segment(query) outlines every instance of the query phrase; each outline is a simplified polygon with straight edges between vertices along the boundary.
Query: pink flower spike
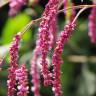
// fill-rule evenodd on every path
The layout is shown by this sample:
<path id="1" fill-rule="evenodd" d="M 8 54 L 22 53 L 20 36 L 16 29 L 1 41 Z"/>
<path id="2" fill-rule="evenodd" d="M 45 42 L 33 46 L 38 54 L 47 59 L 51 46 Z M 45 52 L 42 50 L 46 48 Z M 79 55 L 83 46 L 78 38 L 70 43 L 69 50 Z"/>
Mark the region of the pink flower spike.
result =
<path id="1" fill-rule="evenodd" d="M 41 59 L 42 70 L 41 71 L 44 78 L 44 85 L 46 86 L 51 85 L 51 81 L 50 78 L 51 78 L 49 74 L 50 74 L 49 70 L 48 69 L 48 63 L 46 59 L 47 58 L 47 54 L 51 47 L 50 48 L 51 43 L 50 43 L 53 37 L 52 36 L 52 32 L 51 34 L 51 38 L 50 36 L 50 31 L 49 33 L 50 29 L 51 24 L 50 26 L 51 19 L 52 21 L 55 16 L 56 18 L 58 7 L 58 2 L 59 4 L 58 0 L 49 0 L 48 4 L 46 6 L 45 10 L 43 14 L 43 18 L 41 24 L 40 22 L 39 32 L 40 46 L 39 44 L 41 52 L 41 56 L 42 60 Z"/>
<path id="2" fill-rule="evenodd" d="M 16 82 L 15 75 L 16 77 L 15 71 L 18 67 L 17 63 L 18 65 L 18 50 L 21 37 L 20 34 L 17 34 L 13 39 L 12 46 L 11 44 L 10 51 L 10 66 L 9 71 L 8 78 L 7 82 L 8 90 L 7 96 L 14 96 L 15 88 L 14 89 Z"/>
<path id="3" fill-rule="evenodd" d="M 40 84 L 39 77 L 40 79 L 39 74 L 39 72 L 37 64 L 37 60 L 39 55 L 39 51 L 40 52 L 38 44 L 37 45 L 33 53 L 33 57 L 31 61 L 31 70 L 30 74 L 32 75 L 32 84 L 33 82 L 32 91 L 34 92 L 34 96 L 40 96 L 39 90 L 40 88 Z"/>
<path id="4" fill-rule="evenodd" d="M 16 76 L 16 80 L 18 80 L 18 84 L 17 88 L 18 88 L 17 96 L 27 96 L 28 90 L 28 85 L 27 87 L 28 80 L 27 82 L 28 79 L 27 74 L 27 70 L 25 65 L 22 65 L 21 68 L 20 68 L 16 70 L 15 69 Z"/>
<path id="5" fill-rule="evenodd" d="M 91 40 L 91 42 L 96 44 L 96 8 L 94 8 L 96 7 L 92 8 L 91 13 L 89 16 L 89 20 L 88 27 L 89 25 L 89 30 L 88 34 Z M 96 4 L 96 1 L 94 0 L 93 3 Z"/>
<path id="6" fill-rule="evenodd" d="M 57 22 L 57 16 L 58 15 L 54 16 L 55 17 L 51 19 L 49 32 L 50 36 L 50 42 L 49 40 L 50 49 L 49 47 L 50 51 L 53 47 L 54 49 L 55 43 L 56 45 L 57 33 L 58 29 Z"/>
<path id="7" fill-rule="evenodd" d="M 60 69 L 60 67 L 63 62 L 61 58 L 61 57 L 63 50 L 64 44 L 66 43 L 70 36 L 72 32 L 73 29 L 74 31 L 75 24 L 74 24 L 70 23 L 72 24 L 67 25 L 64 27 L 64 31 L 61 32 L 61 35 L 58 41 L 57 40 L 57 45 L 55 49 L 54 50 L 53 56 L 52 59 L 53 69 L 54 67 L 53 72 L 53 86 L 52 90 L 53 90 L 55 96 L 62 96 L 61 86 L 60 79 L 61 74 Z"/>

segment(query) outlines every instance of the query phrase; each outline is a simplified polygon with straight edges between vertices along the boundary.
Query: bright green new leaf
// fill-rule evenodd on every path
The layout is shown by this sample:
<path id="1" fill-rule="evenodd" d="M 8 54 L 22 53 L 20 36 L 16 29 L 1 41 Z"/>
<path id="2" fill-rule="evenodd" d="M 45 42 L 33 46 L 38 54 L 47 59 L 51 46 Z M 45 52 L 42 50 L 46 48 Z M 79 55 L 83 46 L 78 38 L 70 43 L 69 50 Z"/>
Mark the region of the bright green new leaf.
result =
<path id="1" fill-rule="evenodd" d="M 29 16 L 24 13 L 22 13 L 12 18 L 9 18 L 6 23 L 4 29 L 3 27 L 3 31 L 2 34 L 3 32 L 2 36 L 3 34 L 2 38 L 2 42 L 3 44 L 7 44 L 11 42 L 13 37 L 16 33 L 21 31 L 26 25 L 27 24 L 29 23 L 31 19 L 30 16 Z M 31 32 L 26 32 L 26 34 L 24 34 L 23 39 L 23 41 L 28 41 L 29 40 L 31 36 Z"/>

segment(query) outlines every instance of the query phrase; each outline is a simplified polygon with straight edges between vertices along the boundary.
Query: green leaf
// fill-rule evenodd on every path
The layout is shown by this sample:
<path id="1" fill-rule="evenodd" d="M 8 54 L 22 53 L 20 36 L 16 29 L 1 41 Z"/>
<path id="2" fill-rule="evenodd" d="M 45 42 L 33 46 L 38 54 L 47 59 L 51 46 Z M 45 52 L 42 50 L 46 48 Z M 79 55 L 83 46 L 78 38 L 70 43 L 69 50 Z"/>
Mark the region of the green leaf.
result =
<path id="1" fill-rule="evenodd" d="M 2 34 L 3 32 L 2 37 L 2 42 L 3 44 L 7 44 L 11 42 L 14 35 L 18 32 L 22 30 L 23 27 L 24 29 L 24 26 L 27 26 L 25 25 L 29 23 L 31 19 L 30 16 L 29 16 L 24 13 L 22 13 L 18 15 L 13 18 L 9 18 L 6 23 L 4 28 L 3 29 L 3 30 Z M 26 32 L 26 34 L 24 34 L 23 41 L 28 41 L 31 37 L 31 32 Z"/>

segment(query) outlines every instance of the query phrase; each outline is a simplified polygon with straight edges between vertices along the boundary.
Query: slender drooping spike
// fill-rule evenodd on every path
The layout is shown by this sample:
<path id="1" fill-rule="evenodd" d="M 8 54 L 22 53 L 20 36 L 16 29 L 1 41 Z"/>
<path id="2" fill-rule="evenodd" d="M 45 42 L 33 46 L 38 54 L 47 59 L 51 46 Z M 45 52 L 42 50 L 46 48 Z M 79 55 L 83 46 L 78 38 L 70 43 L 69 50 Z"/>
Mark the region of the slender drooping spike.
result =
<path id="1" fill-rule="evenodd" d="M 91 11 L 91 14 L 89 16 L 89 24 L 88 22 L 89 26 L 88 24 L 89 28 L 88 26 L 89 30 L 88 34 L 90 38 L 92 43 L 96 43 L 96 8 L 94 6 Z M 96 0 L 93 0 L 93 4 L 96 4 Z"/>
<path id="2" fill-rule="evenodd" d="M 14 16 L 15 15 L 19 12 L 23 5 L 24 6 L 27 2 L 27 0 L 10 0 L 9 7 L 10 7 L 9 14 L 10 16 Z"/>
<path id="3" fill-rule="evenodd" d="M 75 24 L 74 24 L 70 23 L 72 24 L 67 25 L 64 27 L 64 31 L 61 32 L 61 35 L 59 39 L 56 44 L 57 44 L 55 49 L 54 50 L 53 57 L 52 57 L 53 71 L 53 88 L 52 89 L 55 95 L 56 96 L 62 96 L 62 93 L 61 88 L 62 90 L 61 85 L 60 78 L 61 74 L 60 70 L 61 68 L 60 67 L 63 62 L 61 57 L 63 50 L 64 44 L 66 43 L 70 36 L 73 30 L 74 30 Z"/>
<path id="4" fill-rule="evenodd" d="M 54 47 L 56 43 L 57 35 L 58 29 L 57 20 L 57 16 L 58 15 L 54 16 L 55 17 L 51 19 L 49 33 L 50 31 L 50 41 L 49 43 L 50 47 L 50 51 L 53 47 L 54 49 Z"/>
<path id="5" fill-rule="evenodd" d="M 32 87 L 32 91 L 34 92 L 34 96 L 40 96 L 39 89 L 40 89 L 40 85 L 39 78 L 40 80 L 39 73 L 39 72 L 37 64 L 37 60 L 39 56 L 40 52 L 40 47 L 38 46 L 36 46 L 35 50 L 33 52 L 33 57 L 31 61 L 31 70 L 30 74 L 32 75 L 32 82 L 33 86 Z M 38 45 L 38 44 L 37 43 L 37 45 Z"/>
<path id="6" fill-rule="evenodd" d="M 50 75 L 50 73 L 48 69 L 48 64 L 46 63 L 48 63 L 46 59 L 47 58 L 47 54 L 50 49 L 50 41 L 51 39 L 50 34 L 49 30 L 50 32 L 50 26 L 53 26 L 51 25 L 50 24 L 51 20 L 53 20 L 53 19 L 57 14 L 58 4 L 58 0 L 49 0 L 48 4 L 47 4 L 44 12 L 42 18 L 42 22 L 40 23 L 39 32 L 40 46 L 39 44 L 41 51 L 41 57 L 42 55 L 41 59 L 42 58 L 41 62 L 42 68 L 41 72 L 42 70 L 42 74 L 44 78 L 44 85 L 46 86 L 51 84 Z"/>
<path id="7" fill-rule="evenodd" d="M 28 84 L 27 86 L 28 82 L 28 79 L 27 74 L 28 76 L 26 67 L 27 66 L 23 65 L 21 67 L 16 70 L 15 69 L 16 79 L 18 82 L 17 88 L 18 88 L 17 96 L 27 96 L 28 90 Z"/>
<path id="8" fill-rule="evenodd" d="M 17 63 L 18 65 L 18 51 L 20 39 L 21 38 L 20 34 L 17 34 L 13 39 L 12 46 L 11 44 L 10 51 L 10 66 L 8 76 L 7 87 L 8 85 L 8 92 L 7 96 L 14 96 L 15 88 L 16 81 L 15 76 L 16 76 L 15 71 L 18 67 Z"/>

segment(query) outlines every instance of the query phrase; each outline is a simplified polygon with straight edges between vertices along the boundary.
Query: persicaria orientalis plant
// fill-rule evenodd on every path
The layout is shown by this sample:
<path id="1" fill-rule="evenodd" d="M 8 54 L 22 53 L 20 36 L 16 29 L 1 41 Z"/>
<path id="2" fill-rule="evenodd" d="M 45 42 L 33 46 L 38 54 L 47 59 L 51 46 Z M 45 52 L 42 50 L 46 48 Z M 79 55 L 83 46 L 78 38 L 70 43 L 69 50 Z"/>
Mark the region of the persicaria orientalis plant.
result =
<path id="1" fill-rule="evenodd" d="M 77 24 L 76 20 L 77 22 L 78 17 L 84 10 L 88 8 L 92 8 L 91 12 L 89 16 L 89 30 L 88 34 L 91 39 L 92 43 L 96 43 L 96 5 L 96 1 L 94 0 L 92 5 L 81 5 L 75 6 L 71 1 L 71 6 L 68 5 L 68 0 L 48 0 L 48 2 L 45 7 L 44 11 L 41 17 L 35 20 L 33 20 L 27 25 L 25 27 L 21 32 L 17 33 L 14 37 L 9 50 L 10 58 L 10 64 L 8 70 L 7 90 L 7 96 L 15 96 L 27 96 L 28 94 L 29 89 L 34 92 L 34 96 L 41 96 L 40 94 L 40 90 L 41 76 L 43 79 L 43 84 L 45 87 L 52 86 L 53 96 L 63 96 L 61 80 L 60 81 L 61 71 L 61 65 L 64 63 L 62 59 L 62 54 L 64 49 L 64 45 L 65 45 L 72 34 L 72 31 L 74 30 Z M 32 84 L 31 88 L 28 87 L 28 70 L 24 64 L 20 66 L 18 61 L 19 59 L 19 51 L 21 39 L 22 39 L 25 32 L 31 28 L 33 24 L 38 23 L 40 22 L 39 28 L 38 29 L 36 45 L 35 49 L 33 51 L 30 67 L 30 72 L 29 72 L 32 78 L 31 82 Z M 27 5 L 28 1 L 29 0 L 11 0 L 8 2 L 10 7 L 9 11 L 9 15 L 11 16 L 15 16 L 21 10 L 23 6 Z M 63 12 L 68 20 L 65 25 L 62 31 L 58 33 L 59 29 L 58 28 L 58 14 L 61 12 Z M 51 51 L 52 53 L 51 59 L 50 62 L 52 63 L 48 64 L 49 63 L 47 59 L 50 52 Z M 5 58 L 1 59 L 0 60 L 0 68 L 2 67 L 3 59 Z M 68 16 L 67 12 L 69 9 L 71 13 L 69 17 L 66 16 Z M 82 9 L 76 14 L 75 9 Z M 63 9 L 60 10 L 60 7 L 63 6 Z M 38 66 L 38 59 L 40 59 L 39 64 Z M 52 68 L 52 70 L 49 69 Z"/>

